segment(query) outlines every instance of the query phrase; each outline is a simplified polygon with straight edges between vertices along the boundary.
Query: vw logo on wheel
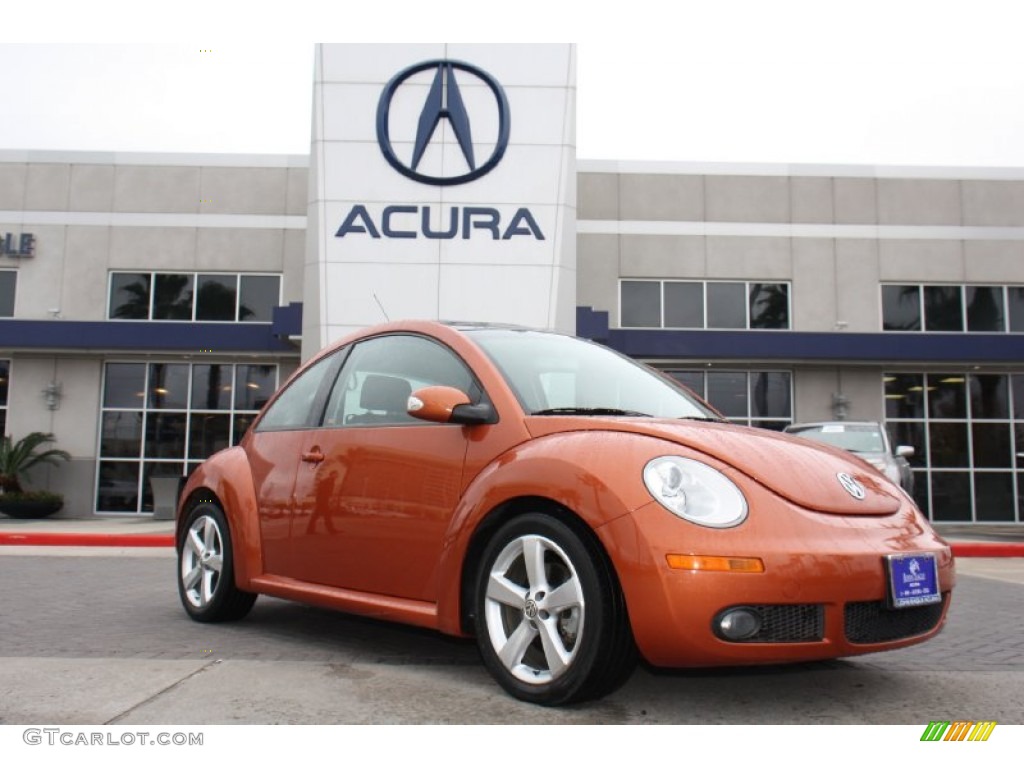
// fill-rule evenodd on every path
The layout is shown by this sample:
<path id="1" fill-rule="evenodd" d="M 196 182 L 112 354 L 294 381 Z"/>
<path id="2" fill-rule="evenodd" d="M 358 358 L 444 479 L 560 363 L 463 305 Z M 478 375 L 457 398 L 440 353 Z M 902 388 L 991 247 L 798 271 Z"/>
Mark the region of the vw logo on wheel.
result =
<path id="1" fill-rule="evenodd" d="M 456 60 L 438 59 L 419 63 L 402 70 L 386 84 L 379 100 L 377 114 L 377 140 L 387 162 L 400 173 L 418 182 L 441 186 L 462 184 L 477 179 L 491 171 L 501 160 L 508 145 L 510 129 L 510 109 L 504 90 L 494 77 L 476 66 Z M 434 69 L 434 76 L 425 101 L 419 113 L 411 158 L 407 161 L 399 158 L 392 141 L 390 126 L 391 106 L 396 94 L 410 78 L 419 73 Z M 497 137 L 490 155 L 480 163 L 476 155 L 477 146 L 474 142 L 471 117 L 462 93 L 461 81 L 480 81 L 489 88 L 494 97 L 497 120 Z M 419 166 L 441 120 L 447 120 L 469 171 L 451 176 L 435 176 L 420 172 Z"/>
<path id="2" fill-rule="evenodd" d="M 866 492 L 862 485 L 850 475 L 846 473 L 838 473 L 837 477 L 840 483 L 847 492 L 853 497 L 858 500 L 862 500 L 866 498 Z"/>

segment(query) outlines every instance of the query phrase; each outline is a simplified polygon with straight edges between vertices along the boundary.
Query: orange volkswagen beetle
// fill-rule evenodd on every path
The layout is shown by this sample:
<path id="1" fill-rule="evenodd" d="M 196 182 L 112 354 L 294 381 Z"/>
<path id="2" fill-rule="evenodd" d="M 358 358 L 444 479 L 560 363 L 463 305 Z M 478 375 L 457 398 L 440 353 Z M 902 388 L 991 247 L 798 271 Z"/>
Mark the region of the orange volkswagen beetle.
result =
<path id="1" fill-rule="evenodd" d="M 903 647 L 933 637 L 943 624 L 955 578 L 952 554 L 906 494 L 869 465 L 842 451 L 776 433 L 733 425 L 671 380 L 603 346 L 568 336 L 519 328 L 406 322 L 363 330 L 324 350 L 300 369 L 267 405 L 239 445 L 215 454 L 193 473 L 181 497 L 177 526 L 178 586 L 184 608 L 193 619 L 206 622 L 240 619 L 260 593 L 476 638 L 486 667 L 509 693 L 526 701 L 556 706 L 605 695 L 628 678 L 638 654 L 654 665 L 670 667 L 755 664 L 824 659 Z"/>

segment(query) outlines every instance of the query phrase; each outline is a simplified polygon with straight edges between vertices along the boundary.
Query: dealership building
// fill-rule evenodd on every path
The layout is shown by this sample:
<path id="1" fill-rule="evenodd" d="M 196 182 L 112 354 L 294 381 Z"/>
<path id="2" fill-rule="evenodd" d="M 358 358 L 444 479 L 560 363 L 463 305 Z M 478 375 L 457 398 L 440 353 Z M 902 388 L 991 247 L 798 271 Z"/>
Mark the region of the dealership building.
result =
<path id="1" fill-rule="evenodd" d="M 425 45 L 325 45 L 316 47 L 311 151 L 308 156 L 189 155 L 0 150 L 0 432 L 18 438 L 31 431 L 52 432 L 72 461 L 33 472 L 33 484 L 65 493 L 64 517 L 165 514 L 177 482 L 206 456 L 239 440 L 263 403 L 305 358 L 350 330 L 390 319 L 421 318 L 510 323 L 577 333 L 664 370 L 703 396 L 734 422 L 769 430 L 808 420 L 884 421 L 896 444 L 914 446 L 915 497 L 936 522 L 1021 523 L 1024 513 L 1024 169 L 712 164 L 578 159 L 575 152 L 576 49 L 570 45 Z"/>

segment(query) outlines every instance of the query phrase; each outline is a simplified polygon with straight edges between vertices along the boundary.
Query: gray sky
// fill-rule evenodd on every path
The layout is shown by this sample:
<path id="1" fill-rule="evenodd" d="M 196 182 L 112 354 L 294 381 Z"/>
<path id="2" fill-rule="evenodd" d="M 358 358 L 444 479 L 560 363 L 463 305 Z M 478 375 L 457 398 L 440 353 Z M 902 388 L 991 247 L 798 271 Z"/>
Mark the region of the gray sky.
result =
<path id="1" fill-rule="evenodd" d="M 0 45 L 0 148 L 306 154 L 308 150 L 314 41 L 404 42 L 413 40 L 526 41 L 573 41 L 578 43 L 577 155 L 587 159 L 980 166 L 1024 166 L 1024 44 L 1020 44 L 1024 5 L 1013 0 L 886 0 L 660 0 L 591 1 L 521 0 L 501 5 L 470 0 L 378 2 L 369 10 L 352 10 L 350 2 L 231 0 L 204 3 L 188 0 L 166 5 L 106 0 L 75 4 L 38 1 L 5 14 L 5 37 L 26 42 Z"/>

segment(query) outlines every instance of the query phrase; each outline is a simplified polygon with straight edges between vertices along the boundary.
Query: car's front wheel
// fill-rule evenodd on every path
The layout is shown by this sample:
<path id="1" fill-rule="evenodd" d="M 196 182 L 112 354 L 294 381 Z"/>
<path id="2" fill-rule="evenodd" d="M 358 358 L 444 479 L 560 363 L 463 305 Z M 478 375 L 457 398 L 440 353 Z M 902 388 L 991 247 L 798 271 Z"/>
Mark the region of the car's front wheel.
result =
<path id="1" fill-rule="evenodd" d="M 601 697 L 625 682 L 634 666 L 636 654 L 621 589 L 608 559 L 592 537 L 547 514 L 526 514 L 505 524 L 486 547 L 477 579 L 476 636 L 486 666 L 501 685 L 519 699 L 538 704 L 554 706 Z"/>
<path id="2" fill-rule="evenodd" d="M 237 620 L 248 614 L 256 598 L 255 594 L 242 591 L 235 586 L 233 551 L 226 519 L 222 510 L 213 503 L 201 502 L 188 512 L 178 553 L 178 586 L 182 603 L 187 613 L 195 620 L 202 622 L 216 622 Z"/>

